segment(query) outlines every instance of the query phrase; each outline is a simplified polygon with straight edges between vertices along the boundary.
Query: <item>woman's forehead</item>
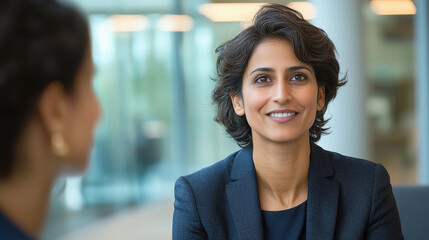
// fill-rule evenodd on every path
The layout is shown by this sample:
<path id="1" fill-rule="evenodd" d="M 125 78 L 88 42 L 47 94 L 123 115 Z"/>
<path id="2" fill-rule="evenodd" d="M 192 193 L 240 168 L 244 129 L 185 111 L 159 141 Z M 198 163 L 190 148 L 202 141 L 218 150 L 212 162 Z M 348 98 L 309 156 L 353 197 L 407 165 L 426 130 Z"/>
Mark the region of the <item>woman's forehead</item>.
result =
<path id="1" fill-rule="evenodd" d="M 292 45 L 289 41 L 279 38 L 271 38 L 263 41 L 256 46 L 251 55 L 248 62 L 245 72 L 249 73 L 253 71 L 258 68 L 280 68 L 289 69 L 295 67 L 302 66 L 308 69 L 314 73 L 312 66 L 303 62 L 296 56 Z"/>

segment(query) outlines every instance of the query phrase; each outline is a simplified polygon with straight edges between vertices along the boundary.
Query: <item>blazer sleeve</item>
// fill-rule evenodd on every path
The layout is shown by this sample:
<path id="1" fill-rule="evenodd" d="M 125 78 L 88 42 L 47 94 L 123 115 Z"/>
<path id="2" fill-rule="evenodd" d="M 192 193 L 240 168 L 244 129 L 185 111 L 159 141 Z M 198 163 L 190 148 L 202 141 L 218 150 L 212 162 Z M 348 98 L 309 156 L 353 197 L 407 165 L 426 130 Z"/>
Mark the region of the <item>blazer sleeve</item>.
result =
<path id="1" fill-rule="evenodd" d="M 382 165 L 376 164 L 374 171 L 374 184 L 372 198 L 372 202 L 369 223 L 366 234 L 366 239 L 371 240 L 397 240 L 404 239 L 402 233 L 398 210 L 396 204 L 393 194 L 388 173 Z"/>
<path id="2" fill-rule="evenodd" d="M 197 240 L 208 239 L 205 231 L 201 223 L 193 191 L 189 183 L 185 177 L 181 177 L 176 181 L 174 193 L 175 192 L 174 212 L 173 219 L 173 240 Z"/>

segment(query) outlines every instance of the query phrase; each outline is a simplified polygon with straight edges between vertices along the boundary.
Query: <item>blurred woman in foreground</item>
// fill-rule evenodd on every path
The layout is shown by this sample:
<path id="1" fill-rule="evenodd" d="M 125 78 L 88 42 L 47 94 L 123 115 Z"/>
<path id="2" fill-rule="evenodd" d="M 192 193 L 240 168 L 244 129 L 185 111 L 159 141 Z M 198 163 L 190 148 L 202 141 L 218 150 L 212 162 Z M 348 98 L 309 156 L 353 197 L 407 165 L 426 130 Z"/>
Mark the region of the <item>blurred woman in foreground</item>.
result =
<path id="1" fill-rule="evenodd" d="M 48 206 L 51 187 L 59 175 L 82 171 L 86 168 L 89 154 L 91 148 L 94 128 L 100 114 L 100 107 L 92 87 L 93 65 L 87 21 L 83 15 L 71 8 L 52 0 L 1 0 L 0 5 L 0 154 L 0 235 L 2 239 L 34 239 L 39 235 Z"/>

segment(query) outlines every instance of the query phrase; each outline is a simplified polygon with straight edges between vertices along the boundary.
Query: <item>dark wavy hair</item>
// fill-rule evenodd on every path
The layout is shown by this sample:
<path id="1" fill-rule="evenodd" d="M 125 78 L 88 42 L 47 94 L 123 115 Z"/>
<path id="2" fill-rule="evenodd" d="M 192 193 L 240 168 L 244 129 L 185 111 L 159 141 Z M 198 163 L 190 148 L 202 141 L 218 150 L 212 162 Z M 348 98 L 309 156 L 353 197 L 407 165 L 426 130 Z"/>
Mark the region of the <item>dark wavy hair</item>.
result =
<path id="1" fill-rule="evenodd" d="M 88 25 L 86 18 L 76 10 L 53 0 L 0 0 L 0 7 L 0 146 L 0 178 L 7 178 L 13 170 L 15 163 L 15 152 L 18 151 L 16 144 L 27 122 L 35 111 L 38 100 L 42 92 L 50 83 L 57 81 L 61 83 L 66 91 L 72 93 L 75 78 L 87 50 L 89 39 Z"/>
<path id="2" fill-rule="evenodd" d="M 346 84 L 346 76 L 339 80 L 339 64 L 336 58 L 334 45 L 325 32 L 306 21 L 299 12 L 280 4 L 270 4 L 262 6 L 253 19 L 253 24 L 241 32 L 232 39 L 218 46 L 216 50 L 217 56 L 217 72 L 216 85 L 212 93 L 212 99 L 217 108 L 216 121 L 224 126 L 226 130 L 237 142 L 242 147 L 252 145 L 252 133 L 245 116 L 239 116 L 235 113 L 230 96 L 240 94 L 242 90 L 242 79 L 249 60 L 256 46 L 267 39 L 274 38 L 286 40 L 290 42 L 298 59 L 314 68 L 318 86 L 325 86 L 325 103 L 323 108 L 316 113 L 316 118 L 310 130 L 310 141 L 317 142 L 328 129 L 324 127 L 328 120 L 324 116 L 329 103 L 336 95 L 338 88 Z"/>

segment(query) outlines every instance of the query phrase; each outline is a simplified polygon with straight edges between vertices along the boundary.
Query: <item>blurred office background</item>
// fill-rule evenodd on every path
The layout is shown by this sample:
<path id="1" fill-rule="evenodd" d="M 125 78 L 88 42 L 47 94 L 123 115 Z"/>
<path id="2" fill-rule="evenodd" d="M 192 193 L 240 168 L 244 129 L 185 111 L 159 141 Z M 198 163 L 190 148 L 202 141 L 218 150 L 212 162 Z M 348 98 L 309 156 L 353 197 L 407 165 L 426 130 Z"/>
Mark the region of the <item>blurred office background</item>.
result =
<path id="1" fill-rule="evenodd" d="M 97 69 L 94 86 L 103 106 L 104 114 L 97 130 L 89 168 L 85 175 L 61 179 L 52 193 L 52 204 L 42 239 L 170 239 L 174 182 L 177 178 L 222 159 L 239 148 L 213 120 L 214 110 L 210 96 L 214 84 L 211 78 L 215 77 L 215 47 L 231 38 L 245 27 L 261 1 L 243 0 L 232 1 L 214 0 L 62 0 L 80 8 L 87 14 L 91 29 L 93 57 Z M 382 163 L 388 169 L 393 184 L 429 184 L 429 147 L 428 24 L 429 9 L 426 0 L 383 1 L 379 0 L 313 0 L 309 1 L 270 1 L 288 5 L 301 11 L 307 19 L 327 32 L 337 47 L 342 74 L 348 73 L 349 83 L 341 90 L 328 112 L 332 117 L 330 124 L 332 134 L 321 138 L 320 145 L 328 149 Z"/>

